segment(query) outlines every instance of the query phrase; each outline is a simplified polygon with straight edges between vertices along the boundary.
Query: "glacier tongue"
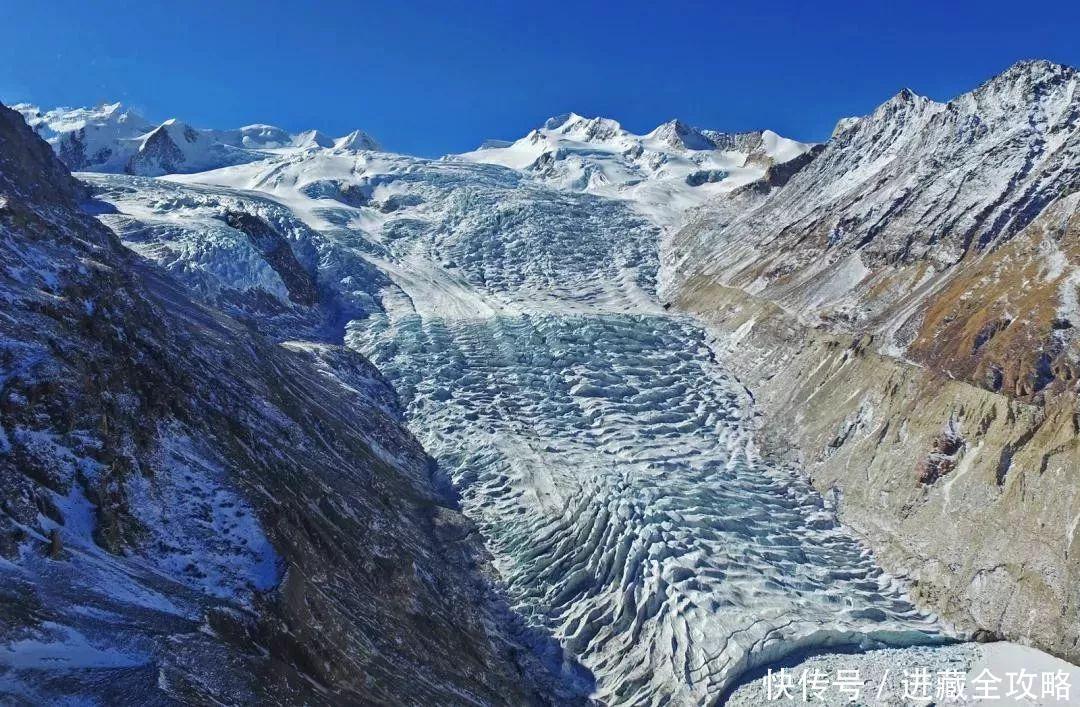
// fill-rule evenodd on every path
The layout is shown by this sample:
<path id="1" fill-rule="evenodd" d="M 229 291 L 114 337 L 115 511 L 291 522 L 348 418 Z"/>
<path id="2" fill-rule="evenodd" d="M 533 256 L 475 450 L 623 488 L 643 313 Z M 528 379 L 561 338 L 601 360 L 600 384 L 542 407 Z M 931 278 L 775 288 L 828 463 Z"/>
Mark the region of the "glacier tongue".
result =
<path id="1" fill-rule="evenodd" d="M 612 314 L 507 316 L 467 321 L 403 316 L 369 342 L 356 330 L 354 340 L 406 393 L 411 426 L 462 492 L 465 512 L 479 522 L 517 610 L 549 631 L 597 677 L 599 698 L 614 703 L 653 703 L 672 695 L 682 704 L 717 696 L 747 667 L 804 646 L 905 644 L 930 641 L 940 627 L 913 607 L 900 587 L 876 567 L 871 556 L 839 526 L 819 495 L 795 474 L 769 466 L 755 455 L 745 419 L 748 413 L 744 392 L 715 359 L 703 331 L 688 321 L 657 316 Z"/>
<path id="2" fill-rule="evenodd" d="M 590 315 L 537 314 L 466 322 L 406 315 L 369 342 L 356 330 L 354 341 L 409 395 L 408 416 L 423 444 L 446 469 L 462 494 L 465 512 L 479 522 L 517 610 L 551 633 L 595 673 L 599 697 L 610 703 L 653 703 L 666 694 L 686 705 L 718 694 L 747 667 L 807 645 L 925 642 L 940 631 L 931 618 L 920 614 L 891 579 L 875 567 L 873 558 L 841 528 L 820 497 L 801 478 L 757 460 L 744 419 L 747 413 L 743 392 L 716 361 L 701 328 L 672 317 L 624 314 Z"/>
<path id="3" fill-rule="evenodd" d="M 94 178 L 103 196 L 127 214 L 187 222 L 184 240 L 205 226 L 221 231 L 203 212 L 224 206 L 268 212 L 268 197 L 310 226 L 288 230 L 317 252 L 320 287 L 369 294 L 377 304 L 345 319 L 345 342 L 369 356 L 396 387 L 413 430 L 460 490 L 465 511 L 479 523 L 514 607 L 532 626 L 549 633 L 594 676 L 596 697 L 608 703 L 696 703 L 718 698 L 744 672 L 795 651 L 832 646 L 865 647 L 943 642 L 948 628 L 914 608 L 898 582 L 878 569 L 872 556 L 839 525 L 831 508 L 799 475 L 758 458 L 752 441 L 751 400 L 713 352 L 706 332 L 692 320 L 666 314 L 655 297 L 660 231 L 639 217 L 628 202 L 553 189 L 507 168 L 449 160 L 429 161 L 389 155 L 317 154 L 146 183 L 124 177 Z M 173 257 L 148 241 L 160 232 L 134 229 L 149 257 Z M 229 270 L 213 268 L 223 283 Z M 370 263 L 385 277 L 371 278 Z"/>
<path id="4" fill-rule="evenodd" d="M 412 429 L 459 488 L 466 513 L 479 523 L 515 607 L 532 624 L 549 632 L 595 676 L 597 698 L 609 703 L 698 703 L 721 695 L 744 671 L 798 650 L 836 645 L 864 647 L 943 641 L 946 627 L 914 608 L 901 585 L 877 567 L 871 555 L 839 525 L 832 510 L 799 475 L 759 459 L 752 440 L 750 398 L 717 359 L 706 332 L 692 320 L 666 314 L 655 298 L 659 230 L 646 226 L 625 203 L 517 184 L 509 191 L 424 192 L 428 203 L 413 216 L 440 214 L 439 227 L 376 235 L 385 249 L 378 258 L 394 284 L 383 291 L 384 312 L 348 324 L 345 343 L 366 353 L 400 391 Z M 430 163 L 430 182 L 451 165 Z"/>

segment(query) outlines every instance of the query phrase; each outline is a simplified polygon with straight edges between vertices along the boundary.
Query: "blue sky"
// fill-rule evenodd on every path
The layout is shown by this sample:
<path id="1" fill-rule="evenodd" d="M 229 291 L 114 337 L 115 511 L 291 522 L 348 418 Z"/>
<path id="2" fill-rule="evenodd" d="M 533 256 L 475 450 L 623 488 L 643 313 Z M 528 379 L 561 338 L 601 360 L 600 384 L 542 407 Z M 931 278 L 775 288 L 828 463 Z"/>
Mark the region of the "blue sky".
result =
<path id="1" fill-rule="evenodd" d="M 432 156 L 470 149 L 486 138 L 517 138 L 549 116 L 568 111 L 615 118 L 639 133 L 675 116 L 702 127 L 730 130 L 766 128 L 803 140 L 824 140 L 840 116 L 866 113 L 904 86 L 939 100 L 970 89 L 1021 58 L 1045 58 L 1080 66 L 1080 2 L 802 2 L 672 3 L 631 0 L 622 3 L 512 2 L 279 2 L 275 1 L 59 2 L 0 2 L 0 101 L 79 106 L 120 99 L 155 121 L 178 116 L 197 126 L 225 128 L 260 121 L 293 130 L 316 128 L 337 135 L 362 127 L 392 150 Z"/>

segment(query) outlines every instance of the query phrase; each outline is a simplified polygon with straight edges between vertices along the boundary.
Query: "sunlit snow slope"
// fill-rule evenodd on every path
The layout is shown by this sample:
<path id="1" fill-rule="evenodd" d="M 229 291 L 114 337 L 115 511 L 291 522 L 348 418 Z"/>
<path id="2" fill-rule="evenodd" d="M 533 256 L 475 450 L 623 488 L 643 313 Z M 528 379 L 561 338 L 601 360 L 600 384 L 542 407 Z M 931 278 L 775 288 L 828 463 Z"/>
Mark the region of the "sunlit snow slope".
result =
<path id="1" fill-rule="evenodd" d="M 221 221 L 222 213 L 240 210 L 264 218 L 314 272 L 332 333 L 369 356 L 393 382 L 406 408 L 411 427 L 457 485 L 466 512 L 480 524 L 515 608 L 534 626 L 550 632 L 592 676 L 579 679 L 605 703 L 691 704 L 718 697 L 743 670 L 805 647 L 926 643 L 941 639 L 943 627 L 914 608 L 896 582 L 876 568 L 873 558 L 838 525 L 830 508 L 797 474 L 762 462 L 750 441 L 751 400 L 715 356 L 705 332 L 691 320 L 666 314 L 655 298 L 659 229 L 625 201 L 554 187 L 512 168 L 451 159 L 435 161 L 340 149 L 285 157 L 165 180 L 84 174 L 122 214 L 102 216 L 129 244 L 204 290 L 246 292 L 261 288 L 290 305 L 285 282 L 247 256 L 235 270 L 224 265 L 250 245 L 249 238 Z"/>
<path id="2" fill-rule="evenodd" d="M 811 151 L 812 145 L 785 138 L 769 130 L 735 133 L 699 129 L 674 119 L 641 136 L 630 132 L 614 120 L 571 113 L 549 118 L 544 124 L 515 142 L 489 141 L 478 150 L 458 155 L 454 159 L 507 166 L 520 171 L 541 182 L 562 189 L 585 192 L 629 201 L 635 208 L 661 225 L 676 225 L 684 213 L 714 197 L 768 176 L 776 166 L 791 163 Z"/>

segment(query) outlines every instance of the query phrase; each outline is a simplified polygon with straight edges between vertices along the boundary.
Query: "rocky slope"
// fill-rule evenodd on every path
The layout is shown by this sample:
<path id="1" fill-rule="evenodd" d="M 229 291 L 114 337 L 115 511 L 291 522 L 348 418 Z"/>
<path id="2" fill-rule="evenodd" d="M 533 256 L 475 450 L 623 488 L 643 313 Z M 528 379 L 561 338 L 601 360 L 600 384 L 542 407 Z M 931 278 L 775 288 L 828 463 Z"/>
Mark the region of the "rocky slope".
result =
<path id="1" fill-rule="evenodd" d="M 1080 510 L 1076 479 L 1080 453 L 1076 374 L 1080 353 L 1076 304 L 1080 277 L 1080 76 L 1071 68 L 1039 61 L 1020 63 L 973 91 L 942 104 L 904 90 L 867 117 L 842 120 L 828 143 L 782 187 L 754 183 L 702 209 L 674 238 L 665 256 L 665 291 L 670 300 L 709 319 L 731 352 L 732 364 L 771 416 L 767 426 L 775 447 L 794 451 L 821 489 L 843 494 L 843 518 L 870 540 L 890 569 L 911 575 L 926 603 L 968 627 L 1033 642 L 1073 661 L 1080 660 L 1076 627 L 1080 602 L 1074 542 Z"/>
<path id="2" fill-rule="evenodd" d="M 1080 183 L 1080 81 L 1074 69 L 1045 62 L 1026 62 L 1015 66 L 974 91 L 942 105 L 904 90 L 864 118 L 841 121 L 825 149 L 780 190 L 750 187 L 715 208 L 703 210 L 672 247 L 668 264 L 679 271 L 679 292 L 688 293 L 699 283 L 722 282 L 777 303 L 810 324 L 825 323 L 831 330 L 876 334 L 876 347 L 987 388 L 1031 400 L 1048 386 L 1054 391 L 1069 389 L 1080 350 L 1076 337 L 1077 193 Z"/>
<path id="3" fill-rule="evenodd" d="M 190 298 L 192 291 L 120 245 L 112 233 L 78 207 L 88 195 L 16 112 L 0 106 L 0 463 L 0 700 L 31 705 L 71 698 L 151 704 L 248 702 L 330 704 L 345 702 L 516 703 L 574 699 L 510 637 L 505 608 L 489 582 L 486 553 L 427 454 L 403 427 L 394 394 L 370 364 L 355 352 L 332 345 L 276 343 L 242 322 Z M 302 320 L 317 296 L 304 263 L 264 220 L 225 213 L 222 228 L 241 228 L 252 249 L 284 283 L 286 309 Z M 251 301 L 236 303 L 235 314 L 251 313 Z"/>

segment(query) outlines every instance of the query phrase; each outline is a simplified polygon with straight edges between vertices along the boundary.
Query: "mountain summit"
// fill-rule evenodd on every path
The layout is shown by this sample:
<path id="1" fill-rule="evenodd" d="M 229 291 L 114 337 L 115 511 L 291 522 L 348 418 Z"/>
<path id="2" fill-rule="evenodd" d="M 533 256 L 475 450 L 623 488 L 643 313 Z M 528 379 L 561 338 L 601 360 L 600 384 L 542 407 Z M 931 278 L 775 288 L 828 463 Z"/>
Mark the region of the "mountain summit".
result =
<path id="1" fill-rule="evenodd" d="M 518 141 L 486 143 L 481 149 L 450 157 L 480 163 L 501 165 L 522 171 L 539 180 L 558 187 L 600 195 L 630 199 L 653 218 L 665 224 L 676 223 L 687 209 L 715 196 L 763 178 L 771 166 L 788 162 L 809 151 L 813 146 L 783 138 L 770 131 L 732 134 L 698 129 L 675 119 L 641 136 L 627 131 L 615 120 L 569 113 L 550 118 Z"/>
<path id="2" fill-rule="evenodd" d="M 177 119 L 170 119 L 156 126 L 118 102 L 93 108 L 60 108 L 44 111 L 33 105 L 21 104 L 14 106 L 41 137 L 52 145 L 63 162 L 72 170 L 125 173 L 148 176 L 197 172 L 264 159 L 279 153 L 316 148 L 356 150 L 379 150 L 378 144 L 366 133 L 356 131 L 336 140 L 315 131 L 292 134 L 273 126 L 258 124 L 231 130 L 197 129 Z"/>

